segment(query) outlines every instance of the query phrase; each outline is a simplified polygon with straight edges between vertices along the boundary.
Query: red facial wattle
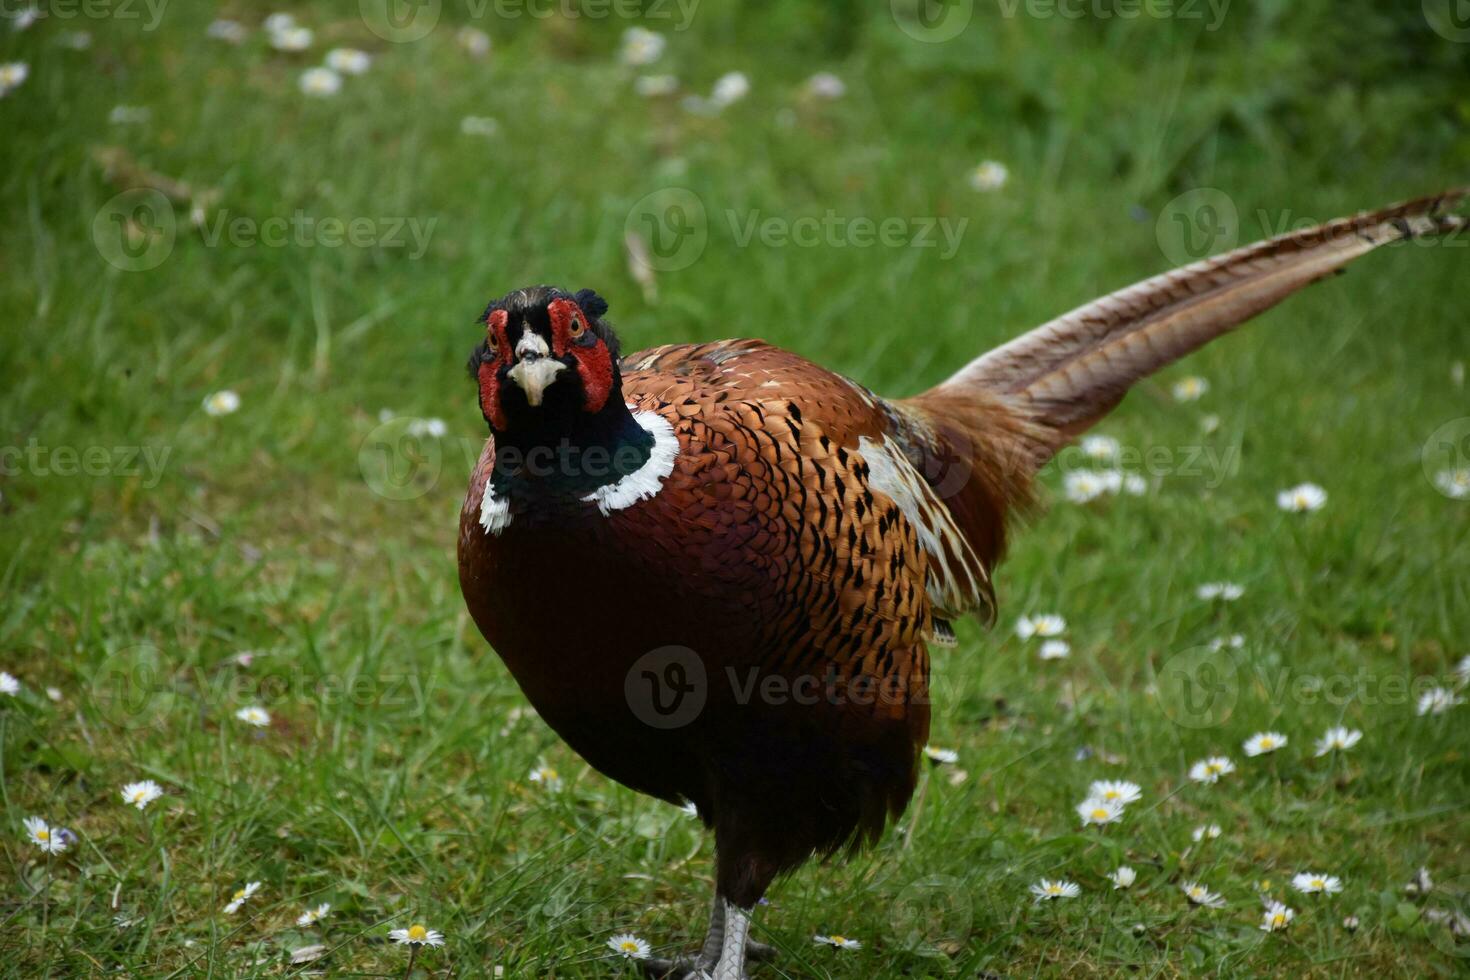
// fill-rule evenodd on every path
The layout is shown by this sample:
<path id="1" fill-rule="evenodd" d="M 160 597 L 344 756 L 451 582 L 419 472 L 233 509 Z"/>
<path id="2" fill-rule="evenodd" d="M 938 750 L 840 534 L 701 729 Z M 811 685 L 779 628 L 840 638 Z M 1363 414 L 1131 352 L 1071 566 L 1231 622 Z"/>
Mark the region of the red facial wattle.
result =
<path id="1" fill-rule="evenodd" d="M 505 431 L 509 426 L 501 403 L 498 371 L 503 354 L 508 348 L 508 335 L 507 331 L 508 315 L 505 310 L 495 310 L 487 321 L 487 337 L 495 354 L 491 359 L 481 363 L 477 370 L 482 411 L 496 430 Z"/>
<path id="2" fill-rule="evenodd" d="M 613 386 L 613 367 L 610 353 L 605 343 L 593 333 L 585 313 L 572 300 L 558 299 L 549 304 L 547 309 L 552 328 L 552 352 L 558 359 L 569 354 L 575 359 L 584 390 L 584 411 L 597 414 L 605 406 Z M 579 337 L 572 337 L 579 325 L 582 332 Z"/>

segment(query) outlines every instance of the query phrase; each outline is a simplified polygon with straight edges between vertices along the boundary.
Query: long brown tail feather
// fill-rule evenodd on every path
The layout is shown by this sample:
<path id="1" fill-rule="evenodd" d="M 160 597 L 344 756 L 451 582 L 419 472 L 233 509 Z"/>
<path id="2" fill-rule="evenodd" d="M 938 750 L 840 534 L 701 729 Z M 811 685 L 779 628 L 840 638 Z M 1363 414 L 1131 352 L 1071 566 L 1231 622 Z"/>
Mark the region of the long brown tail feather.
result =
<path id="1" fill-rule="evenodd" d="M 1462 188 L 1275 237 L 1150 278 L 1078 308 L 979 357 L 928 394 L 941 396 L 980 391 L 1002 397 L 1048 437 L 1036 465 L 1105 415 L 1134 384 L 1377 247 L 1403 239 L 1446 234 L 1465 228 L 1466 218 L 1443 212 L 1470 192 Z"/>

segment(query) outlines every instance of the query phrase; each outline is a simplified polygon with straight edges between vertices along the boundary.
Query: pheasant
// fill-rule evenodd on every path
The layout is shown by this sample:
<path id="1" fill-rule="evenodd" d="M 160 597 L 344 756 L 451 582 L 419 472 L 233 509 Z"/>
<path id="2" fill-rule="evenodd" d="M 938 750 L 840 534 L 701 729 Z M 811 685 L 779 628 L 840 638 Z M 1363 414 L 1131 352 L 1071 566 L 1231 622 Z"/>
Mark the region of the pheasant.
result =
<path id="1" fill-rule="evenodd" d="M 516 290 L 491 303 L 479 321 L 486 330 L 468 365 L 490 433 L 463 502 L 458 543 L 460 581 L 471 616 L 542 718 L 596 770 L 633 789 L 676 804 L 692 803 L 715 839 L 716 892 L 708 936 L 697 956 L 654 964 L 667 975 L 742 980 L 759 946 L 750 939 L 751 911 L 775 877 L 814 857 L 873 842 L 910 799 L 929 725 L 929 648 L 953 643 L 952 621 L 970 613 L 994 619 L 992 574 L 1006 547 L 1007 521 L 1032 501 L 1035 474 L 1052 455 L 1114 408 L 1131 385 L 1382 244 L 1460 230 L 1465 219 L 1446 212 L 1464 189 L 1328 222 L 1167 272 L 1094 301 L 982 355 L 931 390 L 907 399 L 885 399 L 856 382 L 756 339 L 664 346 L 622 357 L 601 296 L 541 286 Z"/>

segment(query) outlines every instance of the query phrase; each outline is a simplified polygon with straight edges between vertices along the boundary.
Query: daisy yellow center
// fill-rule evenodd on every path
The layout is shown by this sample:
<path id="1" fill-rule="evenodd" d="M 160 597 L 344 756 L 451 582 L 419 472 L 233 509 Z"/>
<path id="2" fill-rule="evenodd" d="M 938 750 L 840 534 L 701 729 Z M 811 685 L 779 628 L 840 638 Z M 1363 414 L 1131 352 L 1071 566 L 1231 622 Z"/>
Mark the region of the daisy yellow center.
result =
<path id="1" fill-rule="evenodd" d="M 1202 888 L 1198 887 L 1191 889 L 1189 893 L 1191 898 L 1199 899 L 1203 896 L 1204 892 Z"/>
<path id="2" fill-rule="evenodd" d="M 1108 818 L 1110 814 L 1108 809 L 1099 806 L 1092 811 L 1092 817 L 1096 820 L 1104 820 Z"/>
<path id="3" fill-rule="evenodd" d="M 49 841 L 50 837 L 50 831 L 44 827 L 36 831 L 36 836 L 39 841 Z"/>
<path id="4" fill-rule="evenodd" d="M 1048 894 L 1057 895 L 1061 893 L 1062 889 L 1060 885 L 1056 884 L 1048 884 L 1045 889 Z"/>
<path id="5" fill-rule="evenodd" d="M 1325 888 L 1325 881 L 1320 878 L 1314 878 L 1311 882 L 1312 887 L 1319 889 Z"/>
<path id="6" fill-rule="evenodd" d="M 232 901 L 242 901 L 246 897 L 246 893 L 244 889 L 240 889 L 235 892 L 232 897 Z"/>
<path id="7" fill-rule="evenodd" d="M 145 790 L 135 790 L 132 795 L 133 801 L 140 801 L 146 794 Z"/>
<path id="8" fill-rule="evenodd" d="M 1274 747 L 1274 740 L 1270 738 L 1263 738 L 1260 742 L 1260 748 L 1267 749 Z"/>
<path id="9" fill-rule="evenodd" d="M 411 942 L 423 942 L 427 937 L 427 929 L 421 925 L 415 924 L 410 927 L 407 933 L 408 937 Z"/>
<path id="10" fill-rule="evenodd" d="M 1284 913 L 1278 912 L 1272 914 L 1271 921 L 1273 926 L 1280 926 L 1285 924 L 1285 917 Z"/>
<path id="11" fill-rule="evenodd" d="M 553 769 L 548 768 L 540 770 L 540 774 L 543 779 L 548 779 L 548 780 L 556 778 L 557 772 Z"/>
<path id="12" fill-rule="evenodd" d="M 846 942 L 846 938 L 840 935 L 834 935 L 830 938 L 833 945 L 841 945 Z"/>
<path id="13" fill-rule="evenodd" d="M 1211 773 L 1217 773 L 1221 772 L 1223 767 L 1217 763 L 1209 763 L 1207 766 L 1207 771 Z"/>
<path id="14" fill-rule="evenodd" d="M 636 942 L 629 940 L 630 941 L 625 941 L 620 944 L 620 949 L 625 952 L 637 952 L 639 947 Z"/>

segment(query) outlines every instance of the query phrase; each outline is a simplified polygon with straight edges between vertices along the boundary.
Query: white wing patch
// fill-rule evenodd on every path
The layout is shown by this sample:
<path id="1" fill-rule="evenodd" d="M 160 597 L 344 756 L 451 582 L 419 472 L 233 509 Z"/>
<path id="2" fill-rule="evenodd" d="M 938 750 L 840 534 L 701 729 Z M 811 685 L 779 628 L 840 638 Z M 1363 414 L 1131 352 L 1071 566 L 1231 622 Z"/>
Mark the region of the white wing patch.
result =
<path id="1" fill-rule="evenodd" d="M 653 436 L 654 444 L 648 460 L 637 470 L 608 485 L 600 487 L 581 499 L 596 503 L 602 515 L 608 515 L 614 511 L 624 509 L 640 501 L 655 496 L 662 488 L 664 482 L 672 472 L 680 449 L 678 439 L 670 422 L 662 416 L 652 411 L 638 411 L 634 413 L 634 420 Z"/>
<path id="2" fill-rule="evenodd" d="M 957 616 L 987 602 L 988 590 L 982 586 L 989 581 L 984 568 L 943 502 L 936 495 L 904 453 L 884 438 L 874 439 L 862 436 L 857 449 L 869 468 L 868 485 L 891 499 L 915 531 L 928 559 L 926 593 L 936 610 L 949 616 Z"/>

